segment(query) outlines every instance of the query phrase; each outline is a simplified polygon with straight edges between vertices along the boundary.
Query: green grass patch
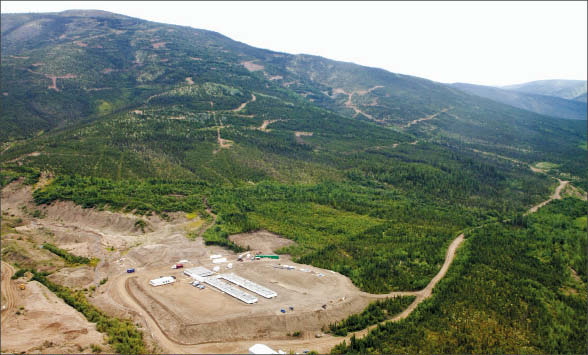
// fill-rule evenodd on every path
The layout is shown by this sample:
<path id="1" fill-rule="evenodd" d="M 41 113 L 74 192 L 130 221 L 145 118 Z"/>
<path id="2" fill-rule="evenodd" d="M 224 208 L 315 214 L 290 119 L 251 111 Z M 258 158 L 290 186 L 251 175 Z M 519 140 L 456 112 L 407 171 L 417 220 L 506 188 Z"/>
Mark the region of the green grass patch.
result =
<path id="1" fill-rule="evenodd" d="M 538 162 L 535 166 L 540 169 L 548 171 L 559 167 L 559 164 L 557 164 L 549 162 Z"/>

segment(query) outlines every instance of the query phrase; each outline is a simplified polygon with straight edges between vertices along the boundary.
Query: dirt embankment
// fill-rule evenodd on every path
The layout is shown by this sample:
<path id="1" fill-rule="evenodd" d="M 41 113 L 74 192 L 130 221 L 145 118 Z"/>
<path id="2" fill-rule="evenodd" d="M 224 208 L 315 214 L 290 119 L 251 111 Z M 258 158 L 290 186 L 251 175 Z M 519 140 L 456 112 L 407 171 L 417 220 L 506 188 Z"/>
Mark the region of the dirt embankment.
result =
<path id="1" fill-rule="evenodd" d="M 6 300 L 6 308 L 2 312 L 1 332 L 3 353 L 37 352 L 46 353 L 91 353 L 90 344 L 98 345 L 108 352 L 108 347 L 104 343 L 104 336 L 96 330 L 95 324 L 89 322 L 79 313 L 66 304 L 43 285 L 35 281 L 26 283 L 25 291 L 15 288 L 15 282 L 10 279 L 13 271 L 9 264 L 2 262 L 2 293 Z"/>

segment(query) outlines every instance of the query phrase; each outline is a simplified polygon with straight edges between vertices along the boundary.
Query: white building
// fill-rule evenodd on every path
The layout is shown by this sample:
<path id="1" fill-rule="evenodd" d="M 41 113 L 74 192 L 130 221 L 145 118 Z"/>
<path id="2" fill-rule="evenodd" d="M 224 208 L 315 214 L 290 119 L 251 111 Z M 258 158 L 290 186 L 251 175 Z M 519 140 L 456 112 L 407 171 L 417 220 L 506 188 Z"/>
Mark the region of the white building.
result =
<path id="1" fill-rule="evenodd" d="M 153 286 L 159 286 L 173 283 L 176 281 L 175 277 L 171 276 L 165 276 L 167 277 L 162 277 L 148 281 Z"/>
<path id="2" fill-rule="evenodd" d="M 264 344 L 255 344 L 249 348 L 249 354 L 278 354 L 278 352 L 277 352 L 266 345 Z"/>
<path id="3" fill-rule="evenodd" d="M 206 268 L 199 266 L 197 267 L 190 268 L 184 270 L 184 274 L 194 279 L 201 281 L 201 278 L 206 277 L 213 275 L 212 271 Z"/>

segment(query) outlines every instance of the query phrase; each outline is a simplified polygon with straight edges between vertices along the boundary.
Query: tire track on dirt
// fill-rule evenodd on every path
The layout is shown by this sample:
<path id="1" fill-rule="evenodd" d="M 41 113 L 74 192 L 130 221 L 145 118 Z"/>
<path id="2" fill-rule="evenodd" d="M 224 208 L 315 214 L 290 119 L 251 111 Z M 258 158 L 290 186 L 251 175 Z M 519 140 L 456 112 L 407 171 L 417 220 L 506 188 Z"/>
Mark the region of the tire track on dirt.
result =
<path id="1" fill-rule="evenodd" d="M 15 307 L 15 303 L 16 295 L 15 288 L 11 280 L 14 273 L 14 270 L 11 265 L 3 261 L 1 263 L 2 274 L 1 279 L 1 292 L 3 297 L 5 301 L 2 308 L 1 323 L 4 323 Z"/>

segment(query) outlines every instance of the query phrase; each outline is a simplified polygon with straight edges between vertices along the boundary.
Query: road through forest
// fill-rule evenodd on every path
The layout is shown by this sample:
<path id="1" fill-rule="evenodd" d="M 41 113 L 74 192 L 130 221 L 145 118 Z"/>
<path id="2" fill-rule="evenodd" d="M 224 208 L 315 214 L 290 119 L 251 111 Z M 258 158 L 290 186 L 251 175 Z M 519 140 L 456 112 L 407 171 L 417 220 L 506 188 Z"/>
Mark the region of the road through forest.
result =
<path id="1" fill-rule="evenodd" d="M 316 339 L 312 334 L 304 334 L 302 338 L 292 339 L 254 339 L 235 341 L 202 343 L 196 344 L 182 343 L 170 338 L 162 329 L 150 312 L 144 309 L 128 289 L 128 281 L 133 276 L 129 275 L 118 279 L 116 287 L 127 292 L 120 292 L 124 302 L 144 317 L 153 338 L 157 344 L 167 352 L 174 353 L 243 353 L 252 345 L 256 343 L 263 343 L 275 349 L 291 350 L 310 349 L 323 353 L 327 353 L 335 346 L 344 340 L 349 341 L 352 336 L 360 339 L 378 325 L 372 325 L 366 329 L 351 333 L 344 337 L 336 337 L 329 334 Z M 439 271 L 424 289 L 418 291 L 396 292 L 381 295 L 365 293 L 360 293 L 366 298 L 379 299 L 397 296 L 415 296 L 413 303 L 402 312 L 391 319 L 382 322 L 398 321 L 406 318 L 425 300 L 431 297 L 433 289 L 441 279 L 445 276 L 456 256 L 456 252 L 465 239 L 463 232 L 452 241 L 447 250 L 444 263 Z M 533 213 L 552 200 L 561 198 L 561 192 L 568 182 L 559 180 L 559 185 L 549 199 L 531 208 L 528 213 Z M 208 209 L 209 213 L 214 217 L 213 213 Z M 3 271 L 3 287 L 4 285 L 4 273 Z M 204 228 L 209 228 L 212 223 Z"/>

